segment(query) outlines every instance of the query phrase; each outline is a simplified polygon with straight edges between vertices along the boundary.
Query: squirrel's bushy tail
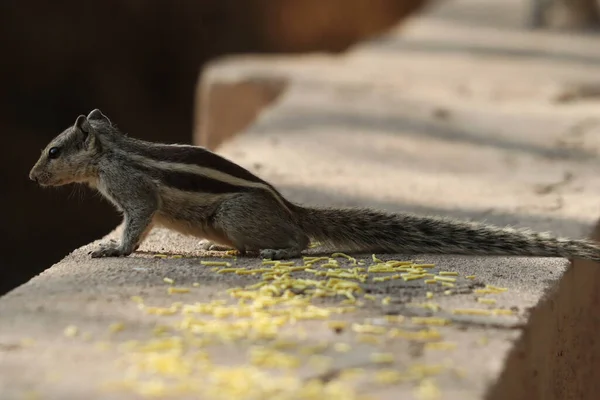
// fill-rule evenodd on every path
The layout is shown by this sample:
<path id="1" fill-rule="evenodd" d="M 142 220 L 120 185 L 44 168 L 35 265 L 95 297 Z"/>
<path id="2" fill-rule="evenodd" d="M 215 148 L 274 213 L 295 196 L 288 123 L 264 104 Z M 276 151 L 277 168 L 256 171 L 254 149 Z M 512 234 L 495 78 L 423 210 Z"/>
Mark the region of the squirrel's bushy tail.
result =
<path id="1" fill-rule="evenodd" d="M 465 221 L 460 221 L 447 218 L 418 216 L 411 214 L 395 214 L 366 209 L 336 209 L 305 207 L 297 207 L 301 227 L 311 238 L 323 244 L 352 251 L 416 254 L 492 255 L 579 258 L 588 259 L 600 262 L 600 245 L 592 241 L 554 237 L 546 233 L 539 233 L 524 229 L 505 228 Z"/>

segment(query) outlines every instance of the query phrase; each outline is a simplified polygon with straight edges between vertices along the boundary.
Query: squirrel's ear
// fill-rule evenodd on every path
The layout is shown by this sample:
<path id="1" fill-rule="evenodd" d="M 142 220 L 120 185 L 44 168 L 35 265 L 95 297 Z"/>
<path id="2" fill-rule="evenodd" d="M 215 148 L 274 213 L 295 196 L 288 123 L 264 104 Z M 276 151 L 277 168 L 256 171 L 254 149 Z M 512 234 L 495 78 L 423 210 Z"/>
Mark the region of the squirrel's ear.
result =
<path id="1" fill-rule="evenodd" d="M 96 145 L 96 140 L 95 135 L 88 120 L 84 115 L 81 115 L 76 119 L 75 126 L 81 134 L 82 141 L 84 145 L 88 149 Z"/>
<path id="2" fill-rule="evenodd" d="M 77 117 L 75 124 L 75 126 L 85 134 L 89 134 L 91 130 L 90 127 L 91 129 L 89 122 L 85 116 L 81 115 Z"/>
<path id="3" fill-rule="evenodd" d="M 90 120 L 95 120 L 104 121 L 110 124 L 112 124 L 111 123 L 108 117 L 102 113 L 99 109 L 94 109 L 88 114 L 87 119 Z"/>

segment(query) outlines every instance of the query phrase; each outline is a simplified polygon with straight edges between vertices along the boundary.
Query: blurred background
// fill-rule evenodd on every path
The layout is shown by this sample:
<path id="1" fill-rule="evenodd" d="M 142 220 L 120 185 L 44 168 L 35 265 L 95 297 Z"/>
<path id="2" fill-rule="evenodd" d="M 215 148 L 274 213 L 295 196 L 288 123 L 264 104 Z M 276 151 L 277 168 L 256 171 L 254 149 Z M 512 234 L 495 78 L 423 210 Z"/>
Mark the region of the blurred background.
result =
<path id="1" fill-rule="evenodd" d="M 1 187 L 4 222 L 0 227 L 3 248 L 0 260 L 0 295 L 29 279 L 61 259 L 71 251 L 110 232 L 121 221 L 114 208 L 84 187 L 76 190 L 71 187 L 42 190 L 27 179 L 28 172 L 49 140 L 72 123 L 78 115 L 99 107 L 124 130 L 139 138 L 154 141 L 191 143 L 200 105 L 195 103 L 196 86 L 203 67 L 209 61 L 225 55 L 251 53 L 257 54 L 329 52 L 340 53 L 357 43 L 383 33 L 424 10 L 453 0 L 205 0 L 175 2 L 164 0 L 149 2 L 134 0 L 71 1 L 7 0 L 0 3 L 0 130 L 7 141 L 5 148 L 9 154 L 0 158 Z M 593 34 L 598 28 L 600 19 L 596 0 L 513 0 L 511 8 L 502 8 L 502 2 L 463 1 L 462 13 L 452 17 L 479 20 L 481 24 L 493 23 L 503 11 L 512 15 L 522 30 L 544 29 Z"/>

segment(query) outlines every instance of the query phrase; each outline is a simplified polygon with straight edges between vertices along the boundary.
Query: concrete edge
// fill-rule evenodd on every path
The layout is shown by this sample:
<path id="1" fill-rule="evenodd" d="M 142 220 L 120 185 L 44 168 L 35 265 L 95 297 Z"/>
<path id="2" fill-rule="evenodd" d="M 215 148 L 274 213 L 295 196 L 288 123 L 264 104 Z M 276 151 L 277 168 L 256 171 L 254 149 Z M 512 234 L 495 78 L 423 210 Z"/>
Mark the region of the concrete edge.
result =
<path id="1" fill-rule="evenodd" d="M 514 399 L 534 399 L 557 400 L 576 399 L 581 400 L 597 398 L 600 391 L 600 344 L 597 339 L 600 326 L 600 264 L 585 260 L 573 260 L 559 282 L 549 289 L 540 302 L 532 311 L 522 334 L 507 357 L 504 369 L 495 385 L 491 387 L 486 396 L 487 400 Z M 600 218 L 591 235 L 592 240 L 600 241 Z"/>
<path id="2" fill-rule="evenodd" d="M 219 59 L 205 68 L 202 72 L 196 89 L 193 143 L 214 150 L 222 143 L 237 134 L 242 132 L 256 120 L 261 112 L 277 101 L 289 86 L 289 78 L 283 75 L 271 74 L 248 71 L 230 74 L 219 72 Z"/>

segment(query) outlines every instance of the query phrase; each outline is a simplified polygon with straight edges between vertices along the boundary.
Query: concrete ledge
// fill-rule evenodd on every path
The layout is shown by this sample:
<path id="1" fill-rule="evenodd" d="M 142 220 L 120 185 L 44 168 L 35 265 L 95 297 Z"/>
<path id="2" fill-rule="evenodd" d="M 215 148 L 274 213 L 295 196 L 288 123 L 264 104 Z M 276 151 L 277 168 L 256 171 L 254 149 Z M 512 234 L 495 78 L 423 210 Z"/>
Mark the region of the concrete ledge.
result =
<path id="1" fill-rule="evenodd" d="M 287 83 L 285 78 L 270 75 L 266 76 L 250 76 L 246 74 L 239 76 L 233 76 L 213 71 L 215 67 L 208 65 L 203 72 L 197 89 L 197 120 L 194 133 L 194 143 L 214 150 L 224 141 L 248 127 L 257 117 L 262 110 L 275 102 L 285 90 Z M 216 70 L 220 70 L 217 64 Z"/>
<path id="2" fill-rule="evenodd" d="M 544 276 L 564 269 L 562 260 L 541 260 L 418 256 L 423 262 L 437 264 L 431 271 L 452 270 L 460 274 L 452 295 L 445 295 L 443 286 L 431 287 L 420 282 L 398 280 L 381 283 L 367 282 L 362 288 L 376 300 L 357 295 L 362 305 L 353 312 L 283 324 L 274 341 L 243 338 L 238 341 L 206 343 L 198 349 L 187 343 L 188 337 L 181 327 L 186 317 L 178 311 L 172 316 L 154 316 L 130 299 L 140 295 L 147 307 L 171 307 L 178 302 L 192 306 L 217 300 L 228 301 L 227 289 L 255 284 L 261 278 L 246 275 L 218 274 L 199 262 L 224 260 L 196 251 L 194 240 L 158 230 L 153 232 L 139 253 L 128 259 L 90 260 L 86 254 L 96 243 L 77 250 L 60 263 L 2 298 L 0 312 L 3 328 L 0 334 L 0 387 L 5 398 L 16 399 L 35 394 L 42 398 L 120 399 L 161 390 L 162 385 L 180 399 L 197 398 L 197 391 L 178 393 L 176 384 L 169 384 L 168 369 L 184 367 L 170 360 L 169 353 L 199 357 L 210 353 L 212 368 L 234 374 L 237 368 L 249 368 L 247 354 L 254 348 L 278 348 L 284 339 L 288 344 L 279 351 L 292 355 L 320 348 L 294 371 L 295 379 L 331 379 L 338 384 L 338 373 L 359 367 L 361 379 L 352 384 L 342 380 L 343 384 L 379 399 L 420 398 L 416 393 L 432 385 L 448 399 L 479 399 L 503 369 L 503 356 L 517 337 L 528 307 L 533 305 L 543 289 L 543 283 L 527 278 L 527 286 L 519 288 L 511 277 L 499 277 L 493 266 L 500 263 L 533 276 Z M 484 283 L 510 287 L 509 291 L 493 296 L 498 304 L 484 307 L 475 301 L 473 291 Z M 452 310 L 468 308 L 513 308 L 516 304 L 518 309 L 513 316 L 468 316 L 452 314 Z M 150 363 L 162 357 L 166 371 L 150 374 L 150 381 L 135 374 L 140 362 Z M 395 328 L 408 335 L 426 331 L 437 334 L 431 339 L 412 339 L 390 336 Z M 445 319 L 447 326 L 429 326 L 410 321 L 413 316 Z M 208 387 L 217 374 L 192 374 L 183 374 L 185 383 L 202 380 Z M 173 279 L 176 287 L 188 288 L 190 293 L 168 295 L 164 276 Z M 384 371 L 396 371 L 401 381 L 382 384 L 375 378 Z M 236 268 L 261 268 L 260 262 L 250 259 L 230 260 Z M 342 298 L 313 302 L 323 310 L 339 307 Z M 338 333 L 328 326 L 327 319 L 345 321 L 349 324 Z M 170 339 L 184 344 L 184 349 L 175 346 L 162 351 L 155 346 Z M 371 358 L 378 353 L 389 355 L 395 360 L 390 364 L 379 364 Z M 351 328 L 355 324 L 370 329 L 383 329 L 386 333 L 360 333 Z M 180 254 L 183 258 L 152 258 L 155 253 Z M 224 320 L 201 314 L 197 317 L 218 324 Z M 318 367 L 320 357 L 329 360 L 329 367 Z M 111 332 L 111 324 L 122 324 L 124 330 Z M 136 346 L 156 347 L 152 352 L 136 350 Z M 70 325 L 78 328 L 73 336 L 65 335 Z M 356 257 L 369 265 L 370 254 Z M 433 299 L 424 300 L 426 290 L 435 293 Z M 423 307 L 428 303 L 440 307 L 437 311 Z M 392 255 L 393 259 L 404 260 L 415 257 Z M 428 348 L 430 342 L 439 343 L 440 349 Z M 478 276 L 474 281 L 463 278 L 471 273 Z M 351 267 L 347 262 L 339 261 L 343 270 Z M 311 278 L 311 274 L 295 273 L 297 277 Z M 162 335 L 155 334 L 160 327 L 168 327 Z M 349 350 L 337 351 L 342 342 Z M 385 315 L 400 316 L 388 321 Z M 198 334 L 198 340 L 211 336 Z"/>

